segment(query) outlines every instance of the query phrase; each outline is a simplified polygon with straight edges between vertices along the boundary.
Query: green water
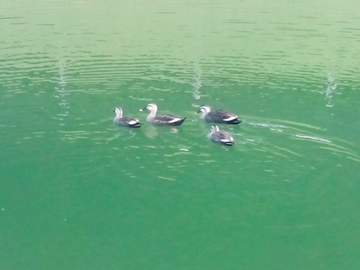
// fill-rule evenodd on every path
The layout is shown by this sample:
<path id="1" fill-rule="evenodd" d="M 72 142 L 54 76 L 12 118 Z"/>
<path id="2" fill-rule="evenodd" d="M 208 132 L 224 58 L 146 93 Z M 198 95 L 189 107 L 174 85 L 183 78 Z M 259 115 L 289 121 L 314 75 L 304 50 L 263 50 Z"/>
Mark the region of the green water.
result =
<path id="1" fill-rule="evenodd" d="M 0 269 L 288 269 L 360 269 L 359 167 L 360 163 L 359 83 L 360 27 L 359 5 L 357 1 L 248 1 L 100 1 L 1 0 L 0 5 L 0 139 Z M 237 144 L 232 147 L 219 146 L 206 139 L 211 126 L 195 113 L 202 103 L 239 114 L 243 122 L 235 126 L 219 126 L 234 137 Z M 157 103 L 160 113 L 169 113 L 188 118 L 176 131 L 166 127 L 155 127 L 145 122 L 146 113 L 138 111 L 150 102 Z M 125 114 L 139 119 L 145 124 L 140 129 L 132 130 L 113 126 L 114 106 L 121 106 Z"/>

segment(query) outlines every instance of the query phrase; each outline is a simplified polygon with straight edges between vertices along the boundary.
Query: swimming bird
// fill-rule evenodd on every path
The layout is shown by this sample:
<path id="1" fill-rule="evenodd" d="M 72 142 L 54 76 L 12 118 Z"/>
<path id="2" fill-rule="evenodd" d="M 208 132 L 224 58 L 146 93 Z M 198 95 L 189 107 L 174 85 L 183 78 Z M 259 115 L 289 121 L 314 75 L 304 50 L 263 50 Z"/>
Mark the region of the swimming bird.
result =
<path id="1" fill-rule="evenodd" d="M 211 108 L 210 107 L 206 105 L 202 105 L 197 113 L 202 113 L 202 114 L 201 118 L 207 121 L 208 122 L 222 123 L 229 124 L 238 124 L 242 122 L 238 117 L 238 116 L 224 110 L 211 110 Z"/>
<path id="2" fill-rule="evenodd" d="M 146 108 L 139 110 L 141 111 L 145 110 L 149 110 L 150 112 L 147 117 L 147 121 L 156 125 L 180 126 L 184 121 L 185 121 L 186 117 L 183 118 L 171 115 L 166 114 L 156 115 L 157 111 L 157 105 L 154 103 L 149 103 Z"/>
<path id="3" fill-rule="evenodd" d="M 116 117 L 114 119 L 114 123 L 118 125 L 124 126 L 132 128 L 137 128 L 141 127 L 141 124 L 138 119 L 136 119 L 129 117 L 123 117 L 123 113 L 122 108 L 116 106 L 114 112 L 116 113 Z"/>
<path id="4" fill-rule="evenodd" d="M 216 126 L 211 126 L 211 130 L 209 134 L 208 133 L 208 138 L 213 141 L 217 143 L 223 144 L 229 146 L 235 145 L 234 139 L 233 138 L 230 134 L 225 131 L 220 131 L 218 126 L 214 125 Z"/>

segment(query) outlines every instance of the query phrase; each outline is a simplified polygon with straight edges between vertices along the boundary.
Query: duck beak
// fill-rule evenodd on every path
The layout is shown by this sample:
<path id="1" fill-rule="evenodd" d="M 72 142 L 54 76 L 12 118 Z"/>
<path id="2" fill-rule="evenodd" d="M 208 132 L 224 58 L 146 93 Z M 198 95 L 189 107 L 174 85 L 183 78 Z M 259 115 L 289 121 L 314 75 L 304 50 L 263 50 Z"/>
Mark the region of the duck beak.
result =
<path id="1" fill-rule="evenodd" d="M 138 109 L 141 111 L 143 111 L 147 110 L 147 107 L 146 107 L 142 109 Z"/>
<path id="2" fill-rule="evenodd" d="M 198 112 L 197 110 L 197 113 L 201 113 L 200 109 Z"/>

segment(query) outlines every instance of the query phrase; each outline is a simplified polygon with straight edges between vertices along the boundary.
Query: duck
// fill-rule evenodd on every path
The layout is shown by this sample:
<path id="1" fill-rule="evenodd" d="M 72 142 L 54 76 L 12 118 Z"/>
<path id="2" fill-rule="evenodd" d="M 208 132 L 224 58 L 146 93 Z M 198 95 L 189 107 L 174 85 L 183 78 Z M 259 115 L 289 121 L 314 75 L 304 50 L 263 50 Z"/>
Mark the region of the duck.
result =
<path id="1" fill-rule="evenodd" d="M 224 131 L 220 131 L 218 126 L 214 125 L 215 126 L 211 126 L 211 129 L 209 135 L 208 133 L 208 138 L 214 142 L 222 144 L 229 146 L 231 146 L 235 145 L 234 139 L 233 138 L 228 132 Z"/>
<path id="2" fill-rule="evenodd" d="M 197 113 L 202 113 L 202 114 L 201 118 L 208 122 L 222 123 L 229 124 L 238 124 L 242 122 L 238 117 L 238 116 L 227 111 L 223 110 L 211 110 L 210 106 L 206 105 L 202 105 Z"/>
<path id="3" fill-rule="evenodd" d="M 121 107 L 115 107 L 114 112 L 116 113 L 116 117 L 114 119 L 114 123 L 121 126 L 125 126 L 131 128 L 140 128 L 141 126 L 141 124 L 138 119 L 136 119 L 129 117 L 123 117 L 123 111 Z"/>
<path id="4" fill-rule="evenodd" d="M 176 116 L 166 114 L 156 115 L 157 111 L 157 105 L 154 103 L 149 103 L 144 109 L 140 109 L 140 111 L 146 110 L 150 111 L 150 112 L 147 117 L 147 122 L 149 122 L 156 125 L 178 126 L 179 126 L 185 121 L 186 117 L 183 118 Z"/>

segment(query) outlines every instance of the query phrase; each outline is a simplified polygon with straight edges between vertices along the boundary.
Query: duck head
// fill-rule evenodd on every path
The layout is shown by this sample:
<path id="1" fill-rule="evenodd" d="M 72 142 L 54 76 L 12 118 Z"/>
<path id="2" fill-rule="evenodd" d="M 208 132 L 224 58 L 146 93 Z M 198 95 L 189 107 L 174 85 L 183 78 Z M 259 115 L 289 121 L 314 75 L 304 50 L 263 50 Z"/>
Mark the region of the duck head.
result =
<path id="1" fill-rule="evenodd" d="M 210 134 L 211 133 L 218 132 L 219 131 L 219 127 L 215 125 L 213 126 L 211 126 Z"/>
<path id="2" fill-rule="evenodd" d="M 206 113 L 206 114 L 210 112 L 211 108 L 207 105 L 201 105 L 198 112 L 196 113 Z"/>
<path id="3" fill-rule="evenodd" d="M 122 118 L 123 112 L 121 107 L 115 107 L 114 112 L 116 113 L 116 117 L 118 118 Z"/>
<path id="4" fill-rule="evenodd" d="M 155 111 L 156 113 L 157 109 L 157 105 L 154 103 L 150 103 L 144 108 L 139 110 L 142 111 L 146 110 L 151 111 Z"/>

